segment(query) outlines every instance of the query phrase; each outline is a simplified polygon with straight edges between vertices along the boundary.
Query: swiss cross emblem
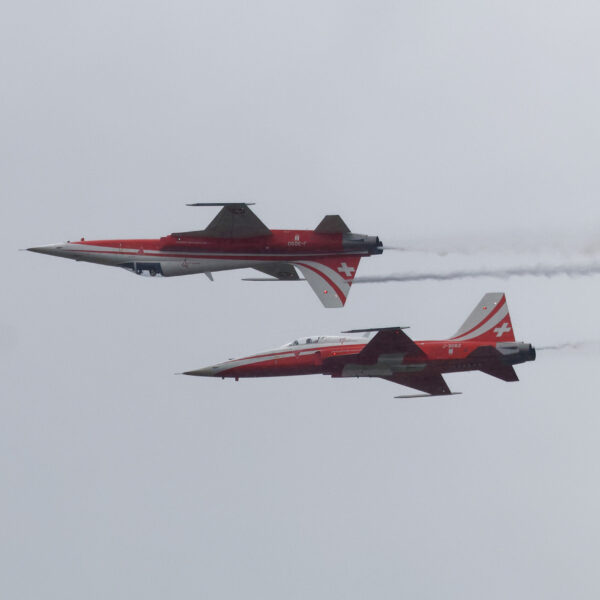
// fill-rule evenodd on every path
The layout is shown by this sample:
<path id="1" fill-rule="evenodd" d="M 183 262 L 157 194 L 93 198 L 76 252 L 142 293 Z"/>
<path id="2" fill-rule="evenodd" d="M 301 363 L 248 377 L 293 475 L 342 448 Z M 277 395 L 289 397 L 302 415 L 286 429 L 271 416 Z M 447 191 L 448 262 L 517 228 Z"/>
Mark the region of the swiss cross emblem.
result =
<path id="1" fill-rule="evenodd" d="M 353 273 L 357 270 L 353 267 L 348 266 L 346 262 L 342 262 L 340 266 L 337 268 L 338 272 L 342 273 L 347 277 L 351 277 Z"/>
<path id="2" fill-rule="evenodd" d="M 496 328 L 493 330 L 497 337 L 500 338 L 505 333 L 507 333 L 511 331 L 511 329 L 510 325 L 506 322 L 504 322 L 501 326 Z"/>

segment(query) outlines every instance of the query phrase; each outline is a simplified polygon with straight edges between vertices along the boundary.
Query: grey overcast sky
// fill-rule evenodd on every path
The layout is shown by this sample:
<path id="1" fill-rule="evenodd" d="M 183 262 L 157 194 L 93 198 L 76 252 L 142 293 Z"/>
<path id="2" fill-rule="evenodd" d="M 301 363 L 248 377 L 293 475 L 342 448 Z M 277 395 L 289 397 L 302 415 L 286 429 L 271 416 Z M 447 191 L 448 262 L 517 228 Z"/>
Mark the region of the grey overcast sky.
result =
<path id="1" fill-rule="evenodd" d="M 462 248 L 460 253 L 389 252 L 362 262 L 358 275 L 600 261 L 599 4 L 592 1 L 329 2 L 23 1 L 3 4 L 0 21 L 0 178 L 3 269 L 0 324 L 0 594 L 4 598 L 299 598 L 527 598 L 599 598 L 600 588 L 599 351 L 541 352 L 537 361 L 517 367 L 521 383 L 508 384 L 479 373 L 448 375 L 449 385 L 463 396 L 396 401 L 404 389 L 382 380 L 333 380 L 321 376 L 237 382 L 181 377 L 172 374 L 281 344 L 295 337 L 361 327 L 410 324 L 414 338 L 438 338 L 453 333 L 485 291 L 506 291 L 516 333 L 522 340 L 542 345 L 600 338 L 600 277 L 534 277 L 356 285 L 344 310 L 324 310 L 306 284 L 261 285 L 240 282 L 241 272 L 158 280 L 141 279 L 124 271 L 26 253 L 16 249 L 79 238 L 150 237 L 206 225 L 215 211 L 183 206 L 196 201 L 255 201 L 257 213 L 269 227 L 314 227 L 325 214 L 340 213 L 354 231 L 380 235 L 385 244 Z"/>

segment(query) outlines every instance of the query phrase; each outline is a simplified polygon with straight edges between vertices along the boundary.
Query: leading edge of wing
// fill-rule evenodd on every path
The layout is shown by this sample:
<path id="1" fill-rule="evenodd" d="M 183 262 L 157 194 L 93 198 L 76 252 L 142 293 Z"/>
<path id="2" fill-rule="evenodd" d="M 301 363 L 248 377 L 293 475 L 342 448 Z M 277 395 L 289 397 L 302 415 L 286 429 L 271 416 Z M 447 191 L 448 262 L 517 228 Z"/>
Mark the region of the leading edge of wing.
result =
<path id="1" fill-rule="evenodd" d="M 417 358 L 425 358 L 426 354 L 407 334 L 403 332 L 404 327 L 391 327 L 377 330 L 378 332 L 360 352 L 359 357 L 364 358 L 374 359 L 383 354 L 393 354 L 402 353 Z"/>

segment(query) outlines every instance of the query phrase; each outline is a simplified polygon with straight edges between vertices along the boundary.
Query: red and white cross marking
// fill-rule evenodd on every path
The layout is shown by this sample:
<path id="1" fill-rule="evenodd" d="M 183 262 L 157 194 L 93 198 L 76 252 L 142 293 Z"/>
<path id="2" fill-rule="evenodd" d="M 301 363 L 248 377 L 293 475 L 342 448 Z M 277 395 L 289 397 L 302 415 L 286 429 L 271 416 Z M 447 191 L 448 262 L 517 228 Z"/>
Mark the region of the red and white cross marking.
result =
<path id="1" fill-rule="evenodd" d="M 511 326 L 506 322 L 505 322 L 499 327 L 497 327 L 493 329 L 494 332 L 498 338 L 502 337 L 503 334 L 511 331 Z"/>
<path id="2" fill-rule="evenodd" d="M 342 273 L 347 277 L 351 277 L 352 275 L 356 270 L 354 267 L 348 266 L 347 262 L 342 262 L 340 266 L 337 269 L 338 272 Z"/>

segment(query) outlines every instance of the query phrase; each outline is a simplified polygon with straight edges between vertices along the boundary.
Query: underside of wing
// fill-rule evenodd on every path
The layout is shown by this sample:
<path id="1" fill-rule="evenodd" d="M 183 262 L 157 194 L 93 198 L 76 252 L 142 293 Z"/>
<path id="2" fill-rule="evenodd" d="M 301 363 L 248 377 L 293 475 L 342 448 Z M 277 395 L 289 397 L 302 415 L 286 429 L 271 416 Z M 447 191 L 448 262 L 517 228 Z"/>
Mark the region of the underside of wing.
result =
<path id="1" fill-rule="evenodd" d="M 273 235 L 270 230 L 254 213 L 246 203 L 231 203 L 224 206 L 205 230 L 176 233 L 172 235 L 183 237 L 211 237 L 227 239 L 239 239 Z M 205 206 L 212 206 L 216 204 L 212 203 Z M 201 206 L 204 204 L 195 204 L 194 206 Z"/>
<path id="2" fill-rule="evenodd" d="M 449 395 L 452 393 L 448 387 L 444 379 L 441 374 L 433 373 L 401 373 L 388 377 L 384 377 L 384 379 L 424 392 L 430 395 Z"/>
<path id="3" fill-rule="evenodd" d="M 298 273 L 292 264 L 280 262 L 274 262 L 274 263 L 258 267 L 253 267 L 257 270 L 279 280 L 287 280 L 292 281 L 299 280 Z"/>
<path id="4" fill-rule="evenodd" d="M 381 354 L 393 354 L 402 353 L 408 356 L 418 358 L 425 358 L 425 354 L 421 348 L 399 327 L 391 328 L 381 329 L 369 342 L 363 349 L 360 354 L 360 358 L 376 360 Z"/>

